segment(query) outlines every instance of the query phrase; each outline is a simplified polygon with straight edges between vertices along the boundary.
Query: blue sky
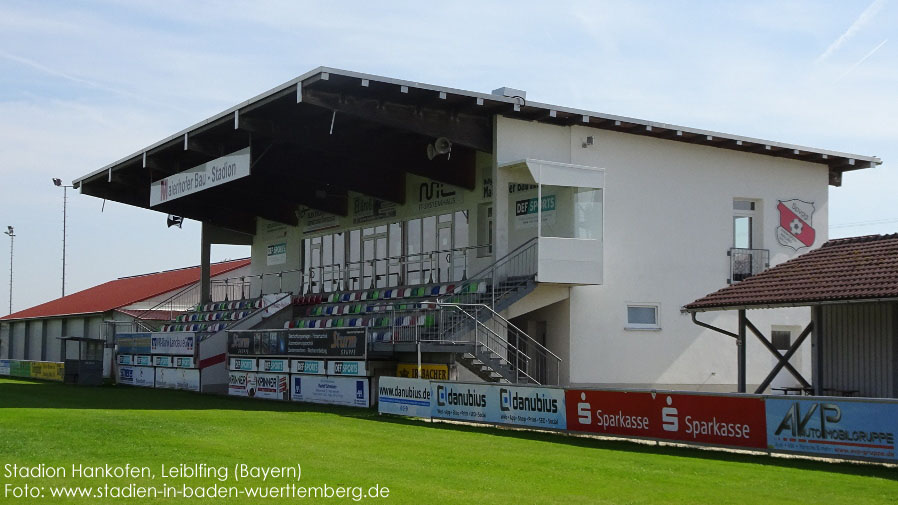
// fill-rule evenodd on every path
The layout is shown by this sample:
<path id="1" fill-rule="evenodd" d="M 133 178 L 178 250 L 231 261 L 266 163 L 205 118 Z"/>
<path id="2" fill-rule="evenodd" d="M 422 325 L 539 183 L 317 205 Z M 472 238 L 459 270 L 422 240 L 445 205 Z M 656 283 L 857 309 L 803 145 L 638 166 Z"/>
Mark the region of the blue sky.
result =
<path id="1" fill-rule="evenodd" d="M 898 232 L 898 177 L 893 169 L 898 151 L 898 0 L 709 2 L 395 2 L 204 1 L 170 2 L 157 0 L 40 2 L 0 0 L 0 229 L 12 224 L 16 230 L 13 311 L 60 296 L 63 194 L 50 183 L 53 176 L 70 181 L 320 65 L 485 92 L 504 85 L 525 89 L 532 100 L 883 158 L 880 168 L 846 174 L 841 188 L 830 188 L 830 237 Z M 181 230 L 165 228 L 165 215 L 107 202 L 69 192 L 66 292 L 70 293 L 116 277 L 185 266 L 199 263 L 199 223 L 188 221 Z M 247 256 L 248 248 L 215 246 L 213 259 Z M 0 267 L 0 314 L 8 307 L 7 266 Z M 0 235 L 0 259 L 8 252 L 8 238 Z"/>

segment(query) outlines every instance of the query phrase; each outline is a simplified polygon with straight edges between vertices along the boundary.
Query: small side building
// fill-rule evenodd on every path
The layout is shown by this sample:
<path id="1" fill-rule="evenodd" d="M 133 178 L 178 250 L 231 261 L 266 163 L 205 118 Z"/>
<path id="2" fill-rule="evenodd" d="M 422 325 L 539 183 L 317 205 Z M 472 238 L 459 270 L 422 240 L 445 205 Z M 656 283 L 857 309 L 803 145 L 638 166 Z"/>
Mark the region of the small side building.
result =
<path id="1" fill-rule="evenodd" d="M 746 310 L 788 307 L 811 307 L 810 331 L 786 346 L 774 346 L 787 350 L 758 392 L 763 392 L 809 334 L 812 347 L 812 376 L 808 390 L 817 395 L 840 395 L 885 398 L 898 398 L 898 233 L 830 240 L 820 248 L 685 305 L 685 310 L 696 316 L 698 312 L 733 310 L 739 311 L 741 320 L 745 321 L 736 333 L 718 329 L 744 343 L 747 328 L 752 331 Z"/>
<path id="2" fill-rule="evenodd" d="M 188 309 L 192 299 L 194 305 L 199 302 L 200 266 L 120 278 L 0 318 L 0 359 L 43 361 L 62 361 L 60 337 L 98 338 L 106 340 L 109 348 L 116 328 L 134 332 L 134 325 L 139 322 L 145 327 L 152 328 L 161 322 L 173 320 L 172 313 Z M 234 279 L 231 285 L 242 289 L 245 277 L 249 274 L 250 262 L 248 258 L 212 264 L 211 269 L 213 291 L 222 296 L 226 287 L 225 279 Z"/>

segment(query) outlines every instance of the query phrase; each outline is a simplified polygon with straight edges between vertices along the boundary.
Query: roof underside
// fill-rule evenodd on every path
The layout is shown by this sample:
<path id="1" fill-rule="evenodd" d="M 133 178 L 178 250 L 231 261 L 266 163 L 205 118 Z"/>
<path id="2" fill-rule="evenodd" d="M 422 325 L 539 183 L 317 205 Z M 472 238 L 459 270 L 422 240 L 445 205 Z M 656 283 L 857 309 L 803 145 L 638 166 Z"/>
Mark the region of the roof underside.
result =
<path id="1" fill-rule="evenodd" d="M 74 181 L 83 193 L 149 209 L 150 183 L 249 146 L 252 152 L 251 176 L 237 183 L 226 184 L 158 205 L 153 210 L 199 220 L 246 233 L 254 233 L 256 216 L 296 226 L 298 205 L 341 215 L 348 213 L 348 190 L 403 204 L 405 196 L 405 173 L 413 173 L 462 187 L 475 187 L 474 152 L 492 152 L 492 116 L 497 115 L 561 125 L 579 125 L 715 147 L 824 164 L 830 167 L 830 184 L 840 185 L 842 172 L 880 164 L 879 158 L 847 154 L 526 101 L 520 98 L 479 93 L 321 67 Z M 437 137 L 446 137 L 453 142 L 452 156 L 427 160 L 425 147 Z"/>
<path id="2" fill-rule="evenodd" d="M 898 234 L 881 236 L 877 235 L 828 241 L 820 248 L 781 264 L 757 275 L 708 295 L 685 306 L 685 311 L 692 312 L 794 306 L 809 306 L 822 304 L 898 300 Z"/>

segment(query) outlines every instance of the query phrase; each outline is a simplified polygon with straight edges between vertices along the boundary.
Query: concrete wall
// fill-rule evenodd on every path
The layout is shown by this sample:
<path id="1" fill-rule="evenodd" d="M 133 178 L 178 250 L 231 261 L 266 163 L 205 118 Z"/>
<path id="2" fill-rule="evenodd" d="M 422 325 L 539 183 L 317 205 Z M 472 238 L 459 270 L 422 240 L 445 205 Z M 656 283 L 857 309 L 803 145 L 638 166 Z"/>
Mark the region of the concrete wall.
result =
<path id="1" fill-rule="evenodd" d="M 42 318 L 12 321 L 0 326 L 0 357 L 4 358 L 53 361 L 62 361 L 59 336 L 73 336 L 99 338 L 104 334 L 104 321 L 113 317 L 112 312 L 104 314 L 96 314 L 65 317 Z M 76 345 L 70 344 L 70 357 L 76 357 Z M 11 354 L 9 343 L 12 342 Z M 12 334 L 11 339 L 6 336 Z"/>
<path id="2" fill-rule="evenodd" d="M 796 251 L 777 244 L 775 232 L 779 218 L 777 201 L 798 198 L 815 204 L 812 224 L 816 231 L 815 248 L 827 239 L 828 171 L 826 166 L 582 127 L 562 127 L 501 118 L 497 118 L 496 163 L 500 164 L 528 158 L 605 168 L 604 215 L 604 285 L 571 287 L 570 310 L 570 382 L 576 384 L 678 387 L 731 390 L 736 381 L 736 346 L 732 339 L 696 326 L 679 310 L 683 305 L 725 286 L 729 275 L 728 249 L 733 246 L 733 198 L 758 199 L 756 248 L 770 249 L 772 266 L 796 256 Z M 773 326 L 805 326 L 811 317 L 808 309 L 782 309 L 775 311 L 751 311 L 750 316 L 761 331 L 768 333 Z M 626 330 L 628 303 L 658 304 L 660 331 Z M 770 370 L 772 355 L 752 338 L 748 344 L 748 383 L 760 383 Z M 498 250 L 512 247 L 509 241 L 508 193 L 496 191 Z M 736 328 L 736 314 L 711 313 L 700 315 L 701 320 L 732 330 Z M 805 345 L 802 367 L 809 379 L 810 345 Z M 596 138 L 593 147 L 581 147 L 588 134 Z M 498 172 L 496 188 L 507 187 L 507 183 Z"/>

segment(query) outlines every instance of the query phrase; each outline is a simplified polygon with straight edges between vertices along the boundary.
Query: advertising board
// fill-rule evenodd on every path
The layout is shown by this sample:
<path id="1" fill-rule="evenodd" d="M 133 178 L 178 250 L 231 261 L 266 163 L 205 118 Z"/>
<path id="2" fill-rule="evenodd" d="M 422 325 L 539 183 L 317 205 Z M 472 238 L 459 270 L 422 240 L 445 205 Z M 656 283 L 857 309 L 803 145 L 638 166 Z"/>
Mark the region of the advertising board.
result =
<path id="1" fill-rule="evenodd" d="M 291 362 L 291 373 L 318 374 L 326 374 L 327 368 L 324 360 L 309 360 L 293 359 Z"/>
<path id="2" fill-rule="evenodd" d="M 122 365 L 132 365 L 134 364 L 133 355 L 127 354 L 119 354 L 117 357 L 117 364 Z"/>
<path id="3" fill-rule="evenodd" d="M 288 387 L 289 375 L 281 374 L 255 373 L 255 392 L 251 389 L 248 390 L 249 395 L 258 398 L 282 400 L 288 399 Z"/>
<path id="4" fill-rule="evenodd" d="M 257 368 L 255 359 L 247 358 L 230 358 L 229 368 L 230 370 L 251 371 L 255 371 Z"/>
<path id="5" fill-rule="evenodd" d="M 150 344 L 150 354 L 158 354 L 190 356 L 194 355 L 195 339 L 195 334 L 191 332 L 168 332 L 158 333 L 151 333 Z"/>
<path id="6" fill-rule="evenodd" d="M 425 418 L 430 418 L 432 408 L 430 382 L 426 380 L 383 376 L 378 379 L 378 413 L 383 413 Z"/>
<path id="7" fill-rule="evenodd" d="M 155 387 L 159 388 L 178 389 L 200 392 L 200 371 L 196 369 L 170 368 L 164 368 L 160 367 L 155 369 Z"/>
<path id="8" fill-rule="evenodd" d="M 154 366 L 154 361 L 152 356 L 148 355 L 133 355 L 133 365 L 136 366 L 150 366 L 150 367 Z"/>
<path id="9" fill-rule="evenodd" d="M 232 356 L 291 356 L 316 359 L 332 358 L 341 359 L 364 358 L 366 349 L 365 328 L 330 328 L 328 329 L 318 329 L 229 332 L 228 352 Z"/>
<path id="10" fill-rule="evenodd" d="M 172 358 L 173 366 L 177 368 L 195 368 L 195 362 L 193 357 L 178 356 Z"/>
<path id="11" fill-rule="evenodd" d="M 31 377 L 31 366 L 32 362 L 28 361 L 10 360 L 10 376 L 16 377 L 29 378 Z"/>
<path id="12" fill-rule="evenodd" d="M 149 354 L 151 350 L 151 333 L 123 333 L 115 335 L 115 340 L 119 354 Z"/>
<path id="13" fill-rule="evenodd" d="M 327 374 L 330 375 L 355 376 L 367 376 L 366 361 L 328 361 L 327 366 Z"/>
<path id="14" fill-rule="evenodd" d="M 291 399 L 295 401 L 342 405 L 360 407 L 366 407 L 370 406 L 369 389 L 369 382 L 367 378 L 336 377 L 330 377 L 310 375 L 291 375 Z"/>
<path id="15" fill-rule="evenodd" d="M 445 364 L 421 364 L 421 379 L 449 381 L 449 366 Z M 417 364 L 409 363 L 399 363 L 397 366 L 397 377 L 418 378 L 418 368 Z"/>
<path id="16" fill-rule="evenodd" d="M 271 359 L 266 358 L 258 360 L 259 371 L 270 373 L 287 373 L 290 371 L 289 360 L 285 359 Z"/>
<path id="17" fill-rule="evenodd" d="M 31 376 L 38 379 L 62 382 L 64 377 L 64 365 L 60 362 L 33 362 L 31 369 Z"/>
<path id="18" fill-rule="evenodd" d="M 639 437 L 694 443 L 753 448 L 766 448 L 766 422 L 764 412 L 764 402 L 761 397 L 690 394 L 656 392 L 582 390 L 566 390 L 568 430 L 616 436 Z"/>
<path id="19" fill-rule="evenodd" d="M 10 374 L 10 360 L 0 360 L 0 375 L 9 376 Z"/>
<path id="20" fill-rule="evenodd" d="M 229 371 L 229 383 L 228 394 L 230 395 L 246 397 L 255 395 L 255 374 L 239 371 Z M 251 395 L 250 392 L 254 393 Z"/>
<path id="21" fill-rule="evenodd" d="M 817 454 L 835 457 L 872 459 L 895 462 L 898 457 L 896 442 L 898 435 L 898 402 L 852 401 L 824 398 L 767 397 L 765 401 L 767 422 L 767 440 L 769 448 L 777 451 Z"/>
<path id="22" fill-rule="evenodd" d="M 118 383 L 135 386 L 148 387 L 155 387 L 155 373 L 153 367 L 121 366 L 118 370 Z"/>
<path id="23" fill-rule="evenodd" d="M 433 418 L 534 427 L 563 430 L 567 427 L 564 390 L 555 388 L 514 386 L 510 385 L 474 384 L 451 382 L 431 382 L 431 392 L 433 405 L 432 414 Z"/>

